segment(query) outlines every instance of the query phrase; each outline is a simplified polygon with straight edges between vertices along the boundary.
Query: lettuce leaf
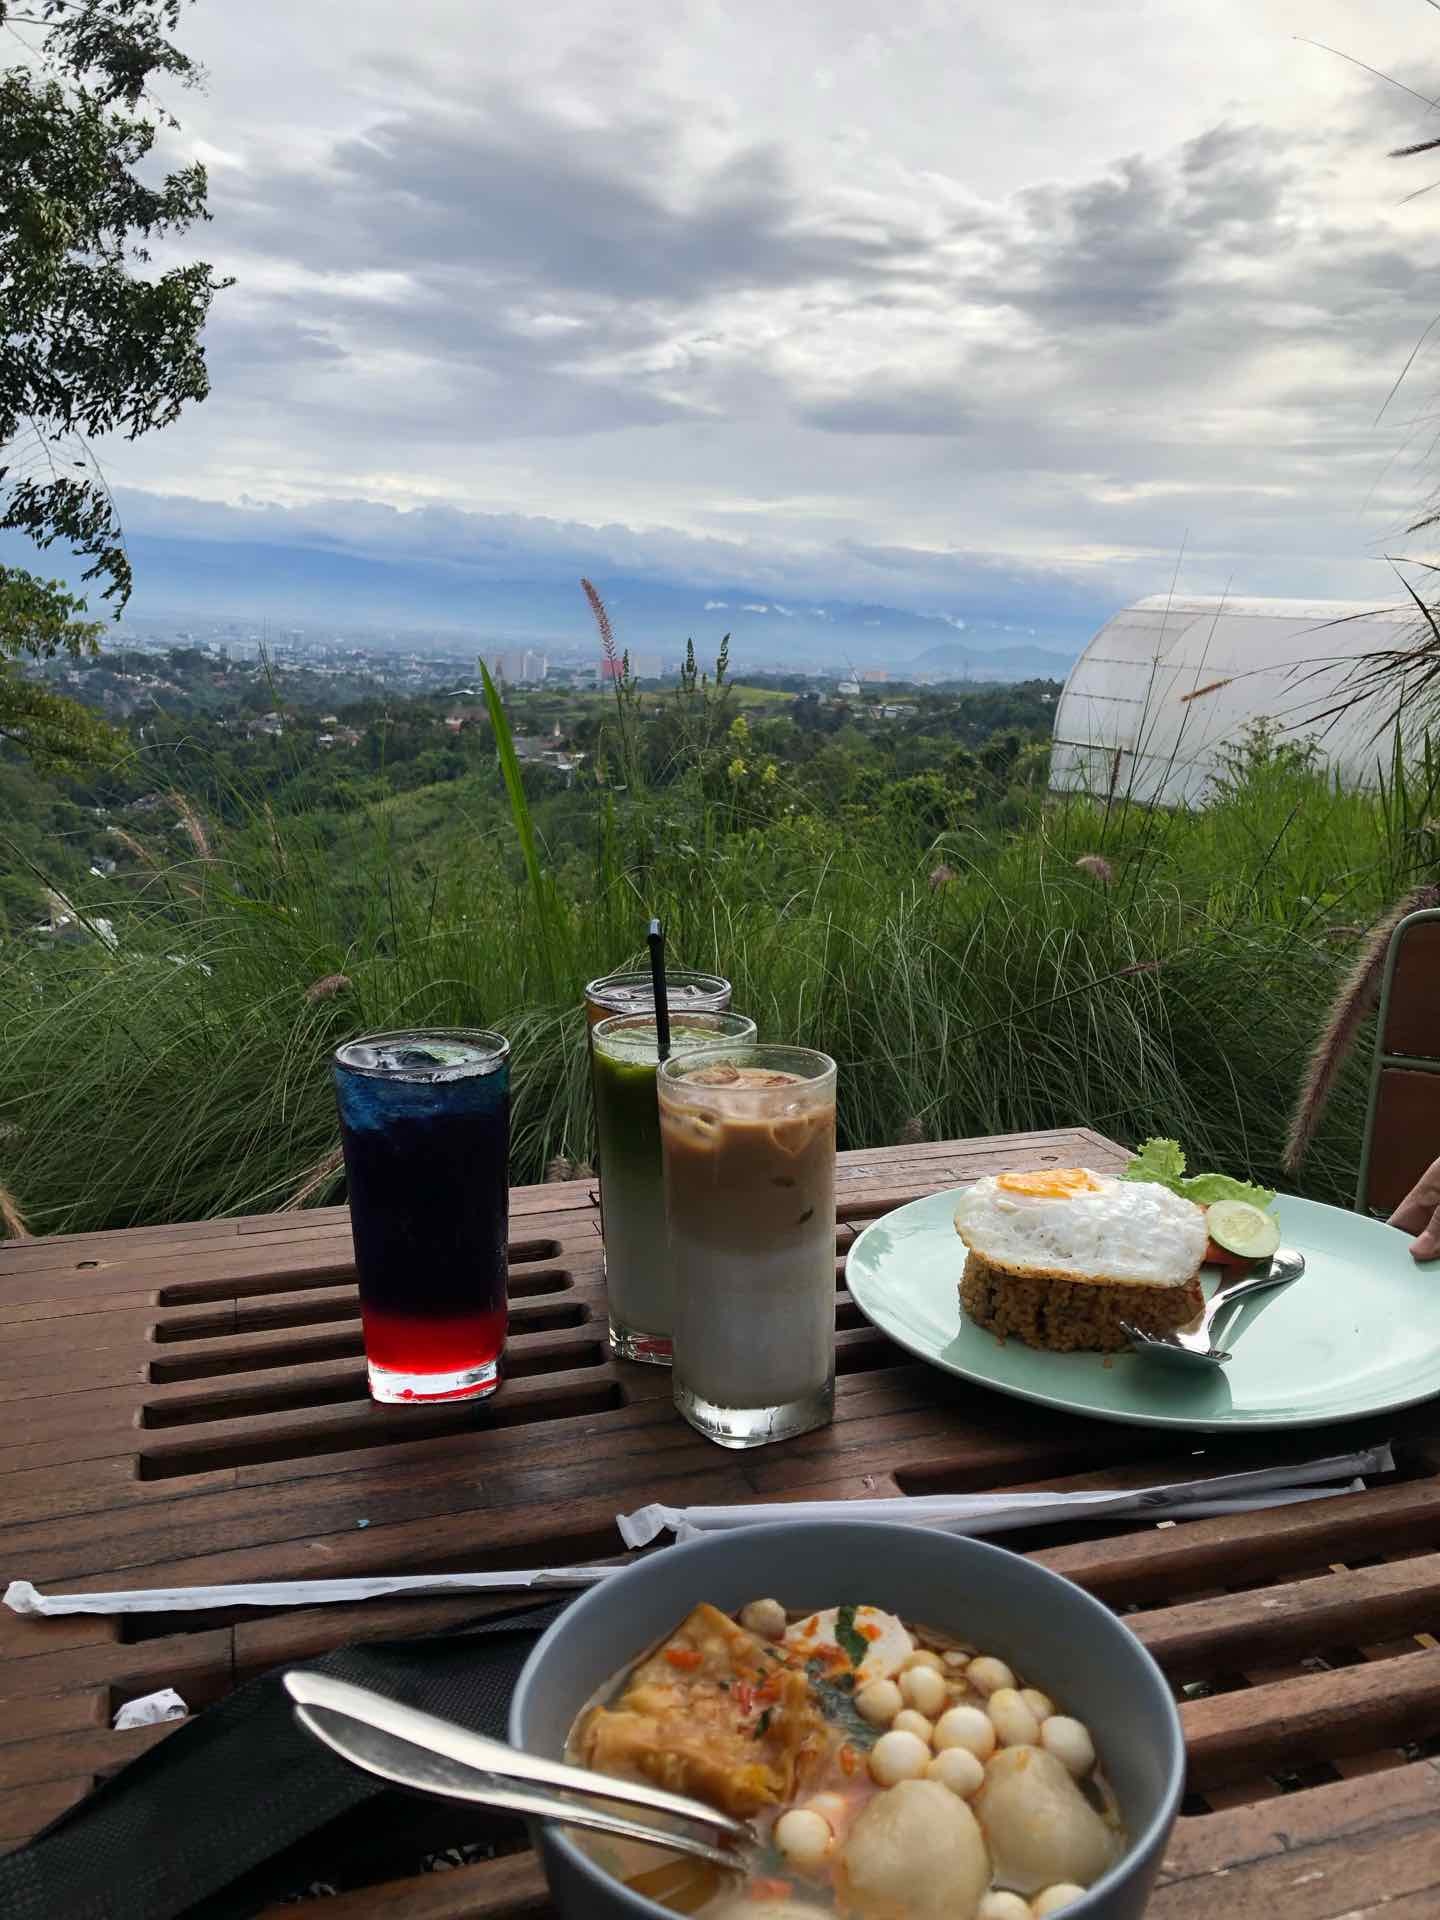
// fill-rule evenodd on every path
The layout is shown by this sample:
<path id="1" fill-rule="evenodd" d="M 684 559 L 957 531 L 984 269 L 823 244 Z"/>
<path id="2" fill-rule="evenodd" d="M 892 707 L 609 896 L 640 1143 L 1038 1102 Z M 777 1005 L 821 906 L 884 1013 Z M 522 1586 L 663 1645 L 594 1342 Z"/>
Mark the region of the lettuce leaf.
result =
<path id="1" fill-rule="evenodd" d="M 1151 1137 L 1145 1141 L 1125 1171 L 1123 1177 L 1128 1180 L 1157 1183 L 1178 1190 L 1176 1184 L 1186 1172 L 1186 1157 L 1178 1142 L 1164 1137 Z"/>
<path id="2" fill-rule="evenodd" d="M 1186 1178 L 1179 1182 L 1178 1192 L 1204 1208 L 1218 1201 L 1238 1201 L 1247 1203 L 1264 1211 L 1272 1205 L 1276 1197 L 1274 1192 L 1254 1184 L 1221 1174 L 1209 1173 Z"/>
<path id="3" fill-rule="evenodd" d="M 1241 1201 L 1265 1210 L 1274 1203 L 1275 1193 L 1254 1184 L 1217 1173 L 1186 1174 L 1186 1157 L 1178 1142 L 1162 1137 L 1153 1137 L 1145 1141 L 1124 1172 L 1124 1179 L 1160 1184 L 1204 1208 L 1218 1201 Z"/>

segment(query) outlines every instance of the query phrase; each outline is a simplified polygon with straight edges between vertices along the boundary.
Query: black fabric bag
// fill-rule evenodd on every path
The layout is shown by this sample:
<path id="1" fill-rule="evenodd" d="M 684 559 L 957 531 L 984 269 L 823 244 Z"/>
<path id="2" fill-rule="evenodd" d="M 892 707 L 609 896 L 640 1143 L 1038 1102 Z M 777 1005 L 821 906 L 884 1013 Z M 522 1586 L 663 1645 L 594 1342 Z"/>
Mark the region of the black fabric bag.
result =
<path id="1" fill-rule="evenodd" d="M 13 1920 L 247 1920 L 263 1906 L 319 1882 L 344 1885 L 417 1872 L 426 1856 L 457 1846 L 507 1845 L 523 1837 L 523 1822 L 479 1807 L 406 1794 L 351 1766 L 298 1727 L 277 1669 L 244 1685 L 129 1764 L 20 1850 L 0 1860 L 0 1917 Z M 315 1661 L 288 1663 L 376 1689 L 387 1696 L 503 1739 L 511 1695 L 525 1660 L 539 1636 L 569 1603 L 563 1602 L 415 1638 L 344 1647 Z"/>

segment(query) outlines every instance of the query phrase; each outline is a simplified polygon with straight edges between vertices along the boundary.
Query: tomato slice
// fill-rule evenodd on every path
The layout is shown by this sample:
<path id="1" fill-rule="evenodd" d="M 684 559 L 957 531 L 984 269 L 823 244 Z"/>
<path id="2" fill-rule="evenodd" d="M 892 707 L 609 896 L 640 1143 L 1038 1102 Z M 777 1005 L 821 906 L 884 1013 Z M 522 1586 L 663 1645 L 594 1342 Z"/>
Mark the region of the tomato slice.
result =
<path id="1" fill-rule="evenodd" d="M 1252 1259 L 1232 1252 L 1207 1239 L 1207 1244 L 1204 1256 L 1204 1264 L 1232 1268 L 1245 1268 L 1256 1264 Z"/>

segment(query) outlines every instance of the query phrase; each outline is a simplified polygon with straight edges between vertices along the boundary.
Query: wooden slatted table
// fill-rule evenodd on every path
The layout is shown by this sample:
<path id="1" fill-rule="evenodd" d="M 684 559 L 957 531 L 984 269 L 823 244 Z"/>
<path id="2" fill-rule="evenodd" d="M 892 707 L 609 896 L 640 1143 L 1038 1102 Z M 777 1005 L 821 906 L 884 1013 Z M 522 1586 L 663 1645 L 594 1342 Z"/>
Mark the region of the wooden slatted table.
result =
<path id="1" fill-rule="evenodd" d="M 1243 1444 L 1052 1416 L 916 1365 L 865 1324 L 843 1288 L 843 1254 L 862 1225 L 906 1200 L 1009 1165 L 1119 1164 L 1123 1149 L 1093 1133 L 1071 1130 L 842 1155 L 837 1224 L 838 1413 L 832 1428 L 743 1456 L 714 1449 L 673 1416 L 667 1374 L 613 1362 L 605 1349 L 598 1213 L 588 1183 L 518 1189 L 513 1196 L 510 1379 L 491 1409 L 377 1409 L 366 1397 L 347 1217 L 340 1208 L 0 1245 L 0 1510 L 5 1574 L 59 1590 L 552 1564 L 618 1554 L 614 1513 L 653 1499 L 675 1504 L 1027 1487 L 1125 1486 L 1269 1463 L 1393 1437 L 1398 1472 L 1360 1495 L 1172 1526 L 1090 1528 L 1006 1538 L 1119 1608 L 1176 1684 L 1190 1750 L 1190 1789 L 1151 1911 L 1156 1920 L 1210 1920 L 1218 1900 L 1232 1920 L 1415 1920 L 1440 1913 L 1440 1415 L 1434 1404 L 1370 1425 Z M 425 1630 L 484 1611 L 474 1597 L 277 1612 L 28 1621 L 0 1612 L 0 1844 L 14 1846 L 169 1729 L 109 1730 L 117 1703 L 168 1684 L 198 1709 L 258 1671 L 353 1640 Z M 518 1852 L 343 1892 L 315 1909 L 332 1920 L 485 1920 L 549 1912 L 532 1855 Z"/>

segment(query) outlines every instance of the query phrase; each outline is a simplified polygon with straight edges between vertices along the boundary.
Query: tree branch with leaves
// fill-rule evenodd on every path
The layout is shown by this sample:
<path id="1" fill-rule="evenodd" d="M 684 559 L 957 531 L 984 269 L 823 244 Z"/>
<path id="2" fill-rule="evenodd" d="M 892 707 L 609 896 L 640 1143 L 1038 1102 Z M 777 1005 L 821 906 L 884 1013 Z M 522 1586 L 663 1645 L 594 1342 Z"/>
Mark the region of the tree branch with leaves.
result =
<path id="1" fill-rule="evenodd" d="M 38 549 L 67 544 L 117 618 L 133 591 L 133 577 L 116 506 L 91 444 L 115 433 L 131 440 L 169 424 L 210 390 L 201 334 L 215 295 L 230 284 L 203 261 L 160 267 L 152 252 L 208 218 L 206 171 L 197 161 L 155 177 L 150 163 L 159 130 L 179 124 L 150 92 L 157 77 L 194 86 L 200 70 L 171 40 L 183 0 L 0 0 L 0 23 L 27 58 L 0 71 L 0 530 L 28 537 Z M 64 744 L 63 702 L 22 697 L 13 662 L 95 650 L 100 630 L 85 600 L 23 568 L 0 565 L 0 734 L 46 752 Z M 68 741 L 76 752 L 92 749 L 96 730 L 74 719 Z"/>

